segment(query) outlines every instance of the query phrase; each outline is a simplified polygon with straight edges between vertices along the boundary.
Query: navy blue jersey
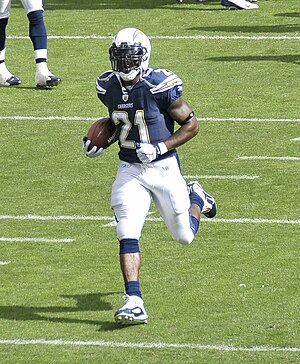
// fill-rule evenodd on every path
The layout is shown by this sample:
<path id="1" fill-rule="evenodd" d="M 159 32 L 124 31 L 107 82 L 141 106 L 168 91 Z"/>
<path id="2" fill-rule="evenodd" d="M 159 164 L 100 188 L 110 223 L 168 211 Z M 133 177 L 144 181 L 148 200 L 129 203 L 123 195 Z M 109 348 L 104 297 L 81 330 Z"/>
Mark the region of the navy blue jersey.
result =
<path id="1" fill-rule="evenodd" d="M 130 163 L 141 163 L 136 154 L 136 143 L 150 143 L 155 145 L 167 139 L 174 131 L 174 121 L 166 111 L 172 103 L 182 95 L 182 81 L 173 73 L 164 69 L 156 69 L 150 68 L 136 84 L 130 89 L 124 87 L 118 75 L 112 71 L 107 71 L 97 78 L 96 85 L 97 94 L 99 98 L 108 109 L 110 118 L 114 121 L 117 131 L 119 147 L 119 158 Z M 174 150 L 168 152 L 159 158 L 164 158 L 177 152 Z"/>

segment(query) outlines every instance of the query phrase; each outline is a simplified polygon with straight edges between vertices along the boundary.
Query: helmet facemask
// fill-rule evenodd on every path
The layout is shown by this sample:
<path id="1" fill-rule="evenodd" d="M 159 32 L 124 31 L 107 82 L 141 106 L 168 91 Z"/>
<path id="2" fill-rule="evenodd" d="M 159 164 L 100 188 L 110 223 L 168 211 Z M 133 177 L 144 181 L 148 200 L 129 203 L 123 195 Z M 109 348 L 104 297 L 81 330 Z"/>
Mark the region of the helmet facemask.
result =
<path id="1" fill-rule="evenodd" d="M 130 45 L 126 42 L 122 42 L 119 46 L 113 43 L 109 50 L 110 59 L 113 70 L 119 73 L 121 78 L 125 81 L 132 81 L 138 74 L 142 72 L 142 63 L 147 52 L 146 48 L 138 44 Z"/>

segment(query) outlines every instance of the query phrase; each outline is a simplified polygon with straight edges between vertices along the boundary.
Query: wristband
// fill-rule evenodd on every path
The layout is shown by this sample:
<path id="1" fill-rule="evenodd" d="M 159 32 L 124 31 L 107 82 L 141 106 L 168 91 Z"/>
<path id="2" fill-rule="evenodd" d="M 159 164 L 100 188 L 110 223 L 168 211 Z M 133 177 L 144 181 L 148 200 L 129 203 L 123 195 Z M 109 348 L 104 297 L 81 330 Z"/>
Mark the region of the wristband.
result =
<path id="1" fill-rule="evenodd" d="M 156 148 L 157 149 L 157 153 L 158 155 L 162 155 L 168 152 L 168 149 L 165 143 L 164 142 L 160 142 L 160 144 L 159 142 Z"/>

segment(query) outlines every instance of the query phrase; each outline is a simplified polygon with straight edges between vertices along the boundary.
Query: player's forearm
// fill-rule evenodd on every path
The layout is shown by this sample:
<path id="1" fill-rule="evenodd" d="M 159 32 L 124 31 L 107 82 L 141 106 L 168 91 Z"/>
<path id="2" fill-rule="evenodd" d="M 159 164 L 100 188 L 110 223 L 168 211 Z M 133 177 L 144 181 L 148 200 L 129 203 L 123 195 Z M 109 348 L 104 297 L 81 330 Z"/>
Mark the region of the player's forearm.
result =
<path id="1" fill-rule="evenodd" d="M 196 118 L 192 117 L 186 124 L 182 126 L 172 135 L 164 141 L 165 144 L 168 150 L 171 150 L 176 148 L 185 143 L 197 135 L 199 131 L 199 124 Z"/>

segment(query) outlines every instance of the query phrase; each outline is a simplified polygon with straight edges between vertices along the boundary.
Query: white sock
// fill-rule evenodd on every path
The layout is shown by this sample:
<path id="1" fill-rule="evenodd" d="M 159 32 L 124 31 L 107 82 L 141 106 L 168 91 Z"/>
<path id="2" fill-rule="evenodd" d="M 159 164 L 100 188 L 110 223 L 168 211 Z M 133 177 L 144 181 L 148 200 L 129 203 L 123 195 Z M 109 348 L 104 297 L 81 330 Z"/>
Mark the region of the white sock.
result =
<path id="1" fill-rule="evenodd" d="M 0 61 L 4 61 L 5 59 L 6 48 L 4 48 L 4 49 L 0 51 Z"/>
<path id="2" fill-rule="evenodd" d="M 40 50 L 35 50 L 34 53 L 34 58 L 37 59 L 44 58 L 42 59 L 47 59 L 47 49 L 38 49 Z"/>

